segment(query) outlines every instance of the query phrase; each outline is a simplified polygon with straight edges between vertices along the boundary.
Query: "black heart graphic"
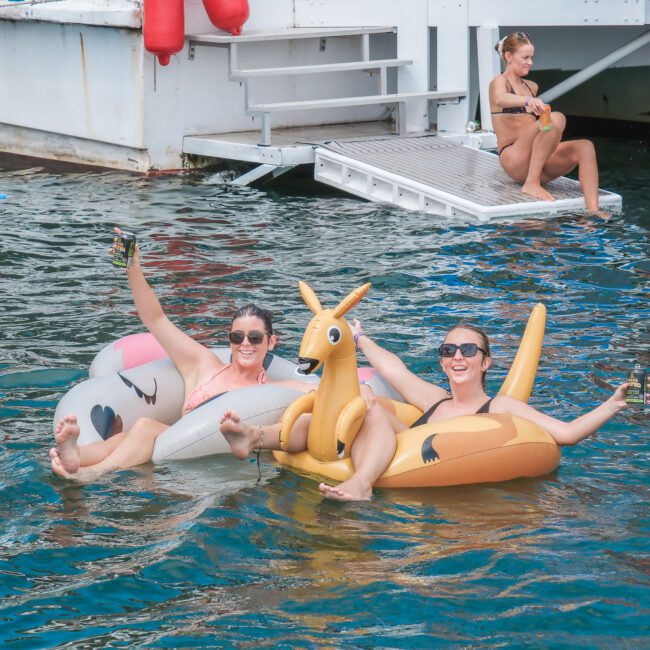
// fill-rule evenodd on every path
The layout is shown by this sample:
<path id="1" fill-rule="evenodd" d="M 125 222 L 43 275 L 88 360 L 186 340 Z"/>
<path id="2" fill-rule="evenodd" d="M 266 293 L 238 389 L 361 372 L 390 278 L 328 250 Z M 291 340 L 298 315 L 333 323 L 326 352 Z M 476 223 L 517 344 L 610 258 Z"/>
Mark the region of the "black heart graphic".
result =
<path id="1" fill-rule="evenodd" d="M 110 407 L 103 407 L 99 405 L 95 405 L 91 410 L 90 415 L 92 423 L 96 430 L 104 441 L 105 440 L 122 431 L 123 427 L 123 423 L 121 417 L 115 414 L 114 410 Z"/>

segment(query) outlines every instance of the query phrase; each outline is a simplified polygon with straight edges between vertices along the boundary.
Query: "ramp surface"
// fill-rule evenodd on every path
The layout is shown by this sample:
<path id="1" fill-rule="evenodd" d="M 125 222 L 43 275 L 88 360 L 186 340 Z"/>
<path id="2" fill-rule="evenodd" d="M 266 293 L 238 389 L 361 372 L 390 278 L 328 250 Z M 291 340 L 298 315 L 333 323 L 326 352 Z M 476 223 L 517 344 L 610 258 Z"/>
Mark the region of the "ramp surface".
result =
<path id="1" fill-rule="evenodd" d="M 579 182 L 563 177 L 552 182 L 546 187 L 557 200 L 553 202 L 539 201 L 522 193 L 520 184 L 510 179 L 502 169 L 495 154 L 464 146 L 438 136 L 391 138 L 329 142 L 316 148 L 314 175 L 316 180 L 372 201 L 391 203 L 407 209 L 448 216 L 468 215 L 485 219 L 494 217 L 567 212 L 580 212 L 586 210 Z M 620 195 L 600 190 L 600 204 L 602 208 L 617 211 L 623 206 Z"/>

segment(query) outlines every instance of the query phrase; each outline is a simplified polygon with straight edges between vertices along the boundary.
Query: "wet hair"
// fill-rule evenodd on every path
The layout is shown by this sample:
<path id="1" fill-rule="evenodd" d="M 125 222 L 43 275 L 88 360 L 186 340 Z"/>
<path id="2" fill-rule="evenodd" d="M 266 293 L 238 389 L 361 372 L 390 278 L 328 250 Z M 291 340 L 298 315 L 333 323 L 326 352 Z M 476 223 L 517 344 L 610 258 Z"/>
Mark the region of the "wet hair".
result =
<path id="1" fill-rule="evenodd" d="M 266 332 L 269 336 L 273 334 L 272 316 L 271 312 L 258 306 L 253 303 L 249 303 L 236 311 L 231 320 L 231 327 L 236 319 L 249 316 L 252 317 L 257 317 L 263 321 Z"/>
<path id="2" fill-rule="evenodd" d="M 495 50 L 500 54 L 501 59 L 505 61 L 505 52 L 515 53 L 522 45 L 528 44 L 532 45 L 532 42 L 528 33 L 524 32 L 515 32 L 503 37 L 495 46 Z"/>
<path id="3" fill-rule="evenodd" d="M 490 342 L 488 336 L 482 328 L 471 324 L 461 323 L 448 330 L 447 334 L 458 329 L 463 329 L 471 331 L 479 335 L 481 339 L 483 348 L 486 352 L 483 358 L 489 357 L 491 358 Z M 481 379 L 483 388 L 486 389 L 486 379 L 487 371 L 483 371 Z"/>

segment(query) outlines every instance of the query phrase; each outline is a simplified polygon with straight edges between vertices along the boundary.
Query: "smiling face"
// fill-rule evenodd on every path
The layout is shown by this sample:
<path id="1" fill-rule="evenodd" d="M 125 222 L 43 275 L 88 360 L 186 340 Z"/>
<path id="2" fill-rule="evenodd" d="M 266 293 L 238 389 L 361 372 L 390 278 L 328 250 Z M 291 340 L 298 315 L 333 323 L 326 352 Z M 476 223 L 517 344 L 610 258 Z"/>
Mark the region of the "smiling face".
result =
<path id="1" fill-rule="evenodd" d="M 532 44 L 528 43 L 524 43 L 518 47 L 514 52 L 505 52 L 504 56 L 507 66 L 507 70 L 512 72 L 519 77 L 527 76 L 533 64 L 534 54 L 534 48 Z"/>
<path id="2" fill-rule="evenodd" d="M 268 335 L 264 321 L 260 318 L 256 316 L 245 315 L 234 319 L 231 326 L 230 331 L 238 331 L 246 332 L 259 331 L 264 333 L 264 337 L 261 343 L 257 344 L 252 344 L 247 335 L 244 339 L 241 344 L 230 344 L 233 364 L 249 369 L 258 368 L 261 373 L 265 356 L 267 352 L 273 350 L 278 338 L 274 335 Z"/>
<path id="3" fill-rule="evenodd" d="M 464 357 L 458 348 L 453 357 L 441 357 L 440 362 L 442 368 L 448 378 L 451 387 L 465 385 L 474 385 L 481 386 L 483 373 L 491 366 L 491 357 L 485 355 L 480 350 L 473 357 Z M 483 349 L 488 349 L 482 336 L 477 332 L 459 326 L 450 331 L 445 338 L 444 343 L 455 344 L 459 346 L 464 343 L 473 343 Z"/>

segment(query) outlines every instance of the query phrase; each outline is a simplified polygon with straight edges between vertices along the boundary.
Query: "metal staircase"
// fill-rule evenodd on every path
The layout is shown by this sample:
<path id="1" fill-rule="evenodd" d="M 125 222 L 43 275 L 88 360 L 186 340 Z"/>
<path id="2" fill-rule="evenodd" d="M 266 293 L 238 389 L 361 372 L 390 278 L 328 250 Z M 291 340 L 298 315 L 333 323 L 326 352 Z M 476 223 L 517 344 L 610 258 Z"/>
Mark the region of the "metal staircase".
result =
<path id="1" fill-rule="evenodd" d="M 272 143 L 271 120 L 274 113 L 365 106 L 397 106 L 397 131 L 401 136 L 406 134 L 405 108 L 409 101 L 426 99 L 432 101 L 459 101 L 466 95 L 465 91 L 437 93 L 429 91 L 402 93 L 388 93 L 387 71 L 391 68 L 399 68 L 412 65 L 412 59 L 370 59 L 370 35 L 396 33 L 396 27 L 355 27 L 350 28 L 297 28 L 274 31 L 251 31 L 238 37 L 227 34 L 195 34 L 189 36 L 189 56 L 192 60 L 196 54 L 196 48 L 202 46 L 227 48 L 228 52 L 228 65 L 229 79 L 244 84 L 246 115 L 260 117 L 261 123 L 261 140 L 258 144 L 269 147 Z M 262 78 L 347 72 L 356 71 L 378 74 L 378 93 L 371 95 L 277 102 L 258 102 L 252 100 L 254 80 Z M 277 41 L 291 41 L 307 39 L 345 38 L 353 37 L 359 39 L 360 60 L 333 63 L 259 68 L 240 68 L 238 62 L 239 48 L 247 44 Z"/>

